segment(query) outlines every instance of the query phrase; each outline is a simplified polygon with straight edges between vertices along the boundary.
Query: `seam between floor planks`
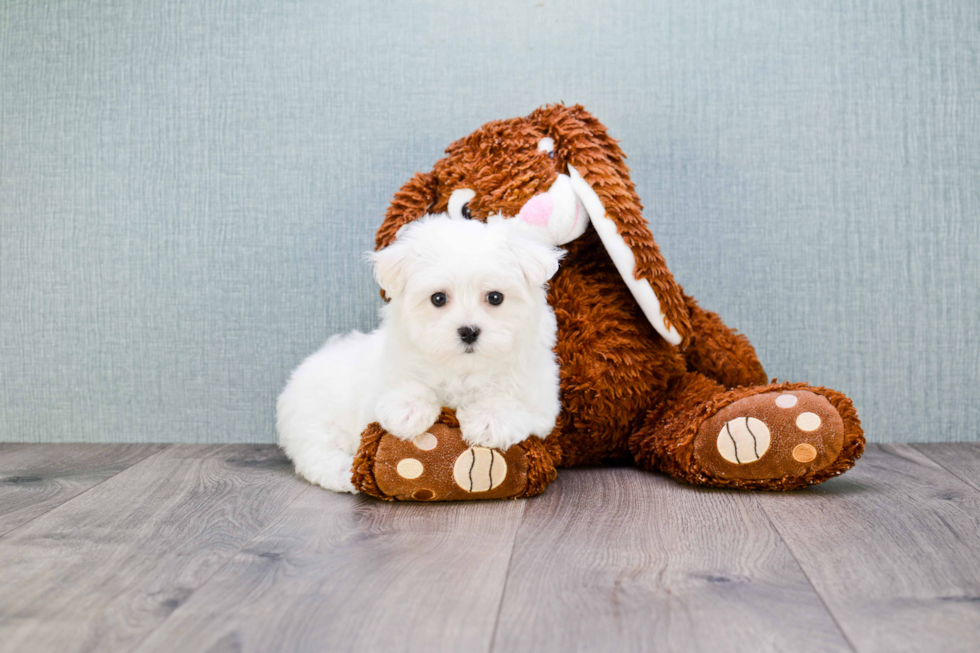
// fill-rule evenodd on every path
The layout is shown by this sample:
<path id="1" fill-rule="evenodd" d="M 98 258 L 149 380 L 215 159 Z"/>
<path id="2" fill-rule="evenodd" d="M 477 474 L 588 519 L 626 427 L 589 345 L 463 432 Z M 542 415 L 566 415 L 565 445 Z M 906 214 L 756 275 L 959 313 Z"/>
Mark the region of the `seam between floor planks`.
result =
<path id="1" fill-rule="evenodd" d="M 491 639 L 524 502 L 492 501 L 425 504 L 384 502 L 362 496 L 340 495 L 314 488 L 299 499 L 192 598 L 181 605 L 167 622 L 140 646 L 139 653 L 179 650 L 323 650 L 327 642 L 332 650 L 449 650 L 486 652 Z"/>
<path id="2" fill-rule="evenodd" d="M 540 651 L 711 650 L 759 651 L 773 648 L 812 651 L 854 651 L 753 494 L 693 487 L 667 477 L 630 468 L 586 469 L 562 470 L 553 488 L 528 503 L 507 577 L 503 606 L 494 639 L 494 650 L 503 652 L 533 648 Z M 723 619 L 704 622 L 705 614 Z"/>
<path id="3" fill-rule="evenodd" d="M 202 589 L 212 578 L 229 564 L 233 558 L 270 527 L 279 518 L 282 513 L 305 493 L 311 489 L 308 487 L 303 490 L 291 501 L 278 512 L 264 527 L 232 554 L 211 574 L 196 588 L 188 596 L 188 600 L 196 593 Z M 172 445 L 167 444 L 163 449 L 149 451 L 147 455 L 139 460 L 134 462 L 128 467 L 121 469 L 115 474 L 106 478 L 76 495 L 68 499 L 64 502 L 56 506 L 52 506 L 51 510 L 67 504 L 67 503 L 109 480 L 118 474 L 143 461 L 160 454 Z M 158 629 L 166 623 L 173 613 L 170 614 L 162 622 L 152 629 L 137 643 L 129 650 L 136 651 L 140 646 L 147 639 Z M 236 443 L 230 443 L 216 449 L 215 453 L 238 446 Z M 51 511 L 49 510 L 34 518 L 40 517 Z"/>
<path id="4" fill-rule="evenodd" d="M 980 484 L 977 480 L 976 474 L 980 474 L 980 468 L 971 470 L 975 476 L 963 473 L 963 469 L 959 469 L 959 465 L 952 465 L 948 457 L 939 455 L 940 448 L 952 446 L 957 449 L 968 449 L 974 447 L 980 447 L 977 443 L 917 443 L 909 445 L 914 449 L 945 469 L 952 475 L 980 492 Z"/>
<path id="5" fill-rule="evenodd" d="M 526 508 L 528 499 L 523 499 L 521 505 L 521 510 L 517 527 L 514 532 L 510 547 L 510 552 L 508 558 L 504 575 L 504 580 L 497 606 L 492 630 L 487 649 L 487 653 L 492 653 L 496 638 L 500 625 L 500 621 L 505 598 L 507 594 L 507 586 L 509 581 L 513 563 L 515 550 L 519 536 L 524 525 L 527 512 Z"/>
<path id="6" fill-rule="evenodd" d="M 971 551 L 980 543 L 976 505 L 980 505 L 980 491 L 910 445 L 869 445 L 866 455 L 846 477 L 816 486 L 794 500 L 792 495 L 758 495 L 758 500 L 838 625 L 859 653 L 878 651 L 975 651 L 980 644 L 980 610 L 972 598 L 960 602 L 957 596 L 980 597 L 980 564 Z M 808 519 L 815 514 L 823 525 L 816 527 Z M 846 555 L 835 555 L 842 547 Z"/>
<path id="7" fill-rule="evenodd" d="M 38 519 L 68 504 L 136 465 L 141 463 L 165 451 L 172 445 L 168 444 L 150 444 L 141 445 L 146 448 L 146 453 L 93 484 L 70 496 L 66 496 L 63 500 L 55 502 L 49 507 L 23 522 L 16 525 L 0 533 L 0 543 L 5 538 Z M 14 446 L 10 451 L 11 453 L 18 450 L 22 451 L 26 448 L 31 448 L 31 444 L 25 444 L 23 448 Z M 0 461 L 8 452 L 5 448 L 0 450 Z M 85 446 L 79 442 L 76 446 Z"/>
<path id="8" fill-rule="evenodd" d="M 199 593 L 245 549 L 277 522 L 287 510 L 291 506 L 305 494 L 315 487 L 311 485 L 303 490 L 291 501 L 286 505 L 259 531 L 236 551 L 227 557 L 228 558 L 196 588 L 188 596 L 186 601 L 191 600 L 195 594 Z M 166 617 L 162 622 L 152 629 L 130 649 L 131 653 L 136 651 L 161 628 L 175 615 L 176 611 Z"/>
<path id="9" fill-rule="evenodd" d="M 830 617 L 842 637 L 853 652 L 858 653 L 858 649 L 855 644 L 851 639 L 835 613 L 828 604 L 822 593 L 818 590 L 813 581 L 798 557 L 796 552 L 789 542 L 787 542 L 779 528 L 774 523 L 771 516 L 757 496 L 754 499 L 760 510 L 765 516 L 774 533 L 776 533 L 792 557 L 801 573 L 806 580 L 813 592 L 819 599 L 825 611 Z"/>
<path id="10" fill-rule="evenodd" d="M 277 447 L 227 444 L 206 446 L 178 445 L 149 456 L 110 479 L 111 487 L 100 484 L 97 497 L 91 494 L 50 511 L 30 527 L 0 542 L 0 554 L 12 575 L 6 578 L 24 590 L 15 597 L 0 595 L 8 619 L 0 622 L 9 646 L 20 646 L 18 640 L 31 641 L 38 650 L 129 650 L 157 627 L 199 587 L 197 575 L 223 565 L 239 548 L 238 535 L 249 540 L 282 511 L 281 503 L 290 503 L 310 487 L 297 479 Z M 68 575 L 77 579 L 57 592 L 58 579 Z"/>

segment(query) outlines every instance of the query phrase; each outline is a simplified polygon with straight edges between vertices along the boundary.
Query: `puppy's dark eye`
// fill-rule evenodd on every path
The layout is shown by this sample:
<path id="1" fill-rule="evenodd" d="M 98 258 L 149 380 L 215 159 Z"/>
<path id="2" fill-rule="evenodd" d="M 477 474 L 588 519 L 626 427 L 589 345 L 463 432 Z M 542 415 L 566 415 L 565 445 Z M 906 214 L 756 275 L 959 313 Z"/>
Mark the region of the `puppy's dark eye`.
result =
<path id="1" fill-rule="evenodd" d="M 487 302 L 494 306 L 502 304 L 505 296 L 501 293 L 496 291 L 492 291 L 487 294 Z"/>
<path id="2" fill-rule="evenodd" d="M 461 213 L 464 218 L 468 220 L 472 220 L 472 215 L 471 211 L 469 207 L 469 203 L 467 201 L 461 208 Z"/>
<path id="3" fill-rule="evenodd" d="M 446 294 L 442 292 L 438 292 L 433 294 L 430 299 L 433 305 L 437 307 L 442 307 L 447 303 L 448 299 Z"/>

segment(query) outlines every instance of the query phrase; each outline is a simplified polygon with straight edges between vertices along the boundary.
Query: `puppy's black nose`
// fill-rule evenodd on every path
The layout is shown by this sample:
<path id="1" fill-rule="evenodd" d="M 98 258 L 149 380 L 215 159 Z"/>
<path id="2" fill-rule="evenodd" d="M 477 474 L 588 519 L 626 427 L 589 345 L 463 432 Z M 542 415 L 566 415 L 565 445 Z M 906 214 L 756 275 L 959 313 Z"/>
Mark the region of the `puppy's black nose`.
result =
<path id="1" fill-rule="evenodd" d="M 480 331 L 479 327 L 473 326 L 463 326 L 458 329 L 458 333 L 461 340 L 467 345 L 471 345 L 477 341 Z"/>

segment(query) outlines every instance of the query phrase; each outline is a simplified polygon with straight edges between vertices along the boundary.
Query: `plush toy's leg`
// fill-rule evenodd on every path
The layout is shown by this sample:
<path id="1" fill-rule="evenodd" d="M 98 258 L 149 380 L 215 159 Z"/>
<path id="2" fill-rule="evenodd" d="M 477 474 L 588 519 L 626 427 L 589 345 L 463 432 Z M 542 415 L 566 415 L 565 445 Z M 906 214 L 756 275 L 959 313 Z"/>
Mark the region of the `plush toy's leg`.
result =
<path id="1" fill-rule="evenodd" d="M 727 388 L 768 384 L 768 378 L 747 337 L 729 328 L 717 314 L 702 309 L 694 299 L 685 295 L 684 299 L 688 308 L 692 327 L 690 341 L 684 353 L 689 370 L 703 375 Z"/>
<path id="2" fill-rule="evenodd" d="M 688 373 L 677 380 L 665 407 L 648 415 L 644 424 L 630 439 L 631 450 L 639 467 L 662 471 L 693 484 L 750 489 L 790 490 L 822 482 L 851 468 L 864 449 L 864 438 L 859 419 L 850 399 L 836 391 L 800 383 L 781 383 L 728 390 L 702 374 Z"/>

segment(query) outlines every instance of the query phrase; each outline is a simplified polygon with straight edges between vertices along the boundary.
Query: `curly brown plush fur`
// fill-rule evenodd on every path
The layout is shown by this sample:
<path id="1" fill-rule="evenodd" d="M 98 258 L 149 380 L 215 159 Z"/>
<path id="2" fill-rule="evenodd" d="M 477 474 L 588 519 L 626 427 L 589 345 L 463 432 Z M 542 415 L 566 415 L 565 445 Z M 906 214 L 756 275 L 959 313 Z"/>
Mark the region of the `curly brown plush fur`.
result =
<path id="1" fill-rule="evenodd" d="M 582 236 L 566 245 L 567 255 L 551 283 L 549 299 L 558 320 L 557 354 L 561 368 L 562 416 L 548 443 L 566 466 L 599 463 L 632 457 L 644 469 L 660 470 L 695 484 L 758 489 L 792 489 L 823 481 L 851 467 L 863 449 L 863 433 L 850 400 L 835 391 L 798 384 L 767 384 L 767 377 L 748 340 L 725 325 L 718 315 L 703 310 L 675 282 L 646 223 L 622 151 L 603 126 L 582 107 L 558 105 L 540 108 L 526 117 L 491 122 L 451 145 L 429 173 L 418 173 L 397 192 L 375 239 L 379 249 L 392 242 L 401 226 L 426 214 L 445 211 L 453 191 L 464 187 L 476 192 L 468 207 L 473 218 L 484 221 L 494 213 L 513 218 L 530 198 L 549 189 L 559 175 L 573 166 L 596 194 L 635 258 L 634 277 L 647 280 L 658 298 L 666 327 L 673 326 L 682 338 L 679 346 L 670 345 L 647 320 L 592 226 Z M 809 402 L 824 396 L 841 417 L 819 425 L 815 448 L 843 446 L 827 466 L 792 475 L 767 466 L 765 479 L 730 479 L 719 465 L 696 458 L 694 441 L 718 436 L 698 430 L 718 411 L 758 394 L 797 391 Z M 359 487 L 370 488 L 370 447 L 378 433 L 368 429 L 354 475 L 365 480 Z M 746 421 L 764 408 L 756 399 L 727 410 Z M 790 427 L 772 431 L 774 446 L 794 436 Z M 554 140 L 553 156 L 537 148 L 545 136 Z"/>

